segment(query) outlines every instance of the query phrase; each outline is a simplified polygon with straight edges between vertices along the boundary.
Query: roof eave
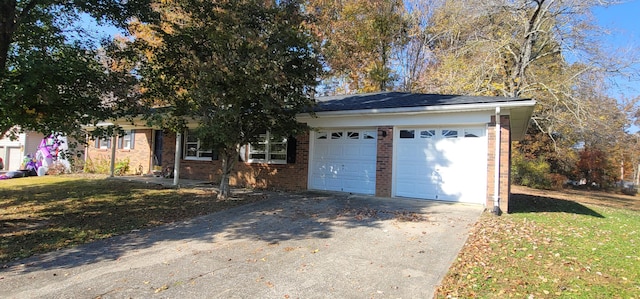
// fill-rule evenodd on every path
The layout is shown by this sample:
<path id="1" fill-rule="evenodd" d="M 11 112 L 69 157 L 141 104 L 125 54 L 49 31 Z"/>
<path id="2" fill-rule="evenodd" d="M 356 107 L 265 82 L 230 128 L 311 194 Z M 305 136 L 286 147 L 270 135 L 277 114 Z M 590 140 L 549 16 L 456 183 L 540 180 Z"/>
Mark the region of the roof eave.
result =
<path id="1" fill-rule="evenodd" d="M 512 140 L 516 141 L 522 139 L 526 133 L 536 102 L 535 100 L 529 99 L 525 100 L 487 103 L 462 104 L 431 106 L 406 107 L 373 109 L 345 110 L 331 111 L 323 111 L 315 112 L 315 117 L 337 117 L 346 116 L 381 115 L 406 114 L 437 113 L 471 112 L 484 111 L 494 111 L 498 107 L 509 112 L 510 116 Z M 297 116 L 298 120 L 303 121 L 314 117 L 309 113 L 302 113 Z"/>
<path id="2" fill-rule="evenodd" d="M 533 100 L 524 100 L 520 101 L 501 102 L 491 103 L 460 104 L 452 105 L 426 106 L 410 107 L 406 107 L 371 109 L 345 110 L 329 111 L 321 111 L 315 112 L 315 116 L 322 117 L 357 115 L 369 115 L 373 114 L 377 115 L 406 113 L 410 114 L 419 113 L 436 113 L 440 112 L 444 113 L 457 112 L 484 111 L 494 110 L 497 107 L 508 109 L 510 108 L 525 107 L 529 107 L 533 108 L 536 102 Z M 300 117 L 308 117 L 310 113 L 302 113 L 297 115 Z"/>

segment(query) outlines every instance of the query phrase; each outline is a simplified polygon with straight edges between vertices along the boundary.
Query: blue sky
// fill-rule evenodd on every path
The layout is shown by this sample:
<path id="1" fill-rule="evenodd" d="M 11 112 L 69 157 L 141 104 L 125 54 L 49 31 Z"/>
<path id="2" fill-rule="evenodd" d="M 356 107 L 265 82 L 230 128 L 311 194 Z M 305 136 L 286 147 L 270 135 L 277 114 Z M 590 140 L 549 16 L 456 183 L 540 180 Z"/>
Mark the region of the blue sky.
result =
<path id="1" fill-rule="evenodd" d="M 635 0 L 616 5 L 613 5 L 606 8 L 598 8 L 594 9 L 594 14 L 600 26 L 611 30 L 611 34 L 605 41 L 610 44 L 604 46 L 607 48 L 611 46 L 625 48 L 632 47 L 640 50 L 640 0 Z M 616 80 L 623 88 L 622 92 L 625 97 L 633 97 L 640 96 L 640 82 L 631 82 L 627 79 L 623 78 L 617 78 Z M 621 94 L 613 90 L 610 95 L 617 98 Z M 640 79 L 640 74 L 636 74 L 636 79 Z M 637 65 L 635 69 L 640 70 L 640 65 Z"/>
<path id="2" fill-rule="evenodd" d="M 632 48 L 640 49 L 640 0 L 634 0 L 604 8 L 600 7 L 594 9 L 594 14 L 599 25 L 610 30 L 612 34 L 603 42 L 607 43 L 604 48 Z M 632 98 L 640 96 L 640 81 L 633 82 L 626 78 L 615 78 L 615 81 L 621 88 L 609 90 L 609 95 L 615 98 L 619 99 L 623 97 Z M 118 29 L 107 26 L 98 26 L 87 17 L 82 22 L 85 29 L 91 32 L 97 42 L 100 36 L 111 36 L 120 32 Z M 640 80 L 640 74 L 636 74 L 636 80 Z M 640 62 L 635 68 L 640 71 Z M 640 52 L 637 56 L 640 57 Z"/>

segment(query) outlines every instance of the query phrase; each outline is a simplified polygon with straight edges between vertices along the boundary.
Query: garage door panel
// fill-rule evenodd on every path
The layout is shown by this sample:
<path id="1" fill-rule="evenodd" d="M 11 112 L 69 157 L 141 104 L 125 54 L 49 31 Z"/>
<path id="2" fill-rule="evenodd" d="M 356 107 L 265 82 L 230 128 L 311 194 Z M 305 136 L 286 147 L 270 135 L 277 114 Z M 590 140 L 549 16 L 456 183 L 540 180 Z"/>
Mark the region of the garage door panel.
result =
<path id="1" fill-rule="evenodd" d="M 331 146 L 333 145 L 328 145 L 328 150 L 327 159 L 339 159 L 345 155 L 343 145 Z"/>
<path id="2" fill-rule="evenodd" d="M 398 138 L 394 149 L 396 149 L 394 180 L 394 194 L 398 196 L 480 203 L 484 203 L 486 191 L 486 171 L 487 147 L 486 130 L 483 126 L 474 128 L 442 128 L 438 129 L 422 128 L 409 129 L 416 132 L 414 138 Z M 420 133 L 429 131 L 428 138 L 422 138 Z M 474 134 L 467 134 L 468 130 Z"/>
<path id="3" fill-rule="evenodd" d="M 429 182 L 416 183 L 414 182 L 400 182 L 397 187 L 399 191 L 395 194 L 398 196 L 423 198 L 428 199 L 436 199 L 437 191 L 437 186 Z M 420 194 L 422 196 L 416 196 L 416 194 Z"/>
<path id="4" fill-rule="evenodd" d="M 360 190 L 365 189 L 375 189 L 375 177 L 373 180 L 369 179 L 370 180 L 356 179 L 346 179 L 342 182 L 343 184 L 343 190 L 341 191 L 348 192 L 360 192 Z"/>
<path id="5" fill-rule="evenodd" d="M 371 134 L 364 134 L 363 130 L 346 129 L 342 130 L 336 129 L 327 134 L 322 132 L 315 134 L 324 138 L 314 140 L 310 174 L 309 188 L 316 189 L 371 194 L 375 194 L 376 149 L 377 142 Z M 375 131 L 370 128 L 368 131 Z M 326 176 L 331 173 L 331 177 Z"/>

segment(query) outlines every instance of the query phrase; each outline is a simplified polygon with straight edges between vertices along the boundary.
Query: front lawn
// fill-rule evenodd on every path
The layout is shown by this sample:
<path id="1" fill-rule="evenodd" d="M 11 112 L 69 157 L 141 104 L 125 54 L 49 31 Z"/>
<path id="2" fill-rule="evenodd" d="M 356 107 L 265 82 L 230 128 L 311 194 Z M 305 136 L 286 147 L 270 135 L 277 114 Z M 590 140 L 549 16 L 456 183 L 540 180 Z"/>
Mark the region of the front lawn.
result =
<path id="1" fill-rule="evenodd" d="M 216 200 L 213 191 L 200 189 L 179 189 L 167 188 L 154 184 L 149 184 L 97 177 L 63 175 L 59 176 L 31 177 L 6 180 L 0 180 L 0 263 L 27 257 L 37 253 L 42 253 L 106 238 L 136 229 L 155 226 L 210 213 L 260 199 L 260 197 L 249 197 L 225 201 Z"/>
<path id="2" fill-rule="evenodd" d="M 640 298 L 640 198 L 628 196 L 584 191 L 551 192 L 514 187 L 512 199 L 516 209 L 515 213 L 498 217 L 486 212 L 473 228 L 468 240 L 437 291 L 436 298 Z"/>

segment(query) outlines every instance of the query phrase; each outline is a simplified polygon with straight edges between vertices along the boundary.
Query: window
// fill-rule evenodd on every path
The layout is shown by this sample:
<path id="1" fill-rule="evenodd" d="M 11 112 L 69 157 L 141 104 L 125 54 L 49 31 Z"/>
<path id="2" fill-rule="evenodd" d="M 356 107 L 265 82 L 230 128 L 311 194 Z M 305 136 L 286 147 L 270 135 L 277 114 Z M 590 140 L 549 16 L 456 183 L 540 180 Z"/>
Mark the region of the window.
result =
<path id="1" fill-rule="evenodd" d="M 434 138 L 436 134 L 435 131 L 436 130 L 421 130 L 420 133 L 420 138 Z"/>
<path id="2" fill-rule="evenodd" d="M 400 138 L 405 139 L 410 139 L 414 138 L 415 134 L 415 130 L 400 130 Z"/>
<path id="3" fill-rule="evenodd" d="M 482 130 L 480 129 L 464 129 L 464 137 L 467 138 L 481 137 L 482 135 Z"/>
<path id="4" fill-rule="evenodd" d="M 317 139 L 327 139 L 327 132 L 318 132 L 316 136 L 317 136 Z"/>
<path id="5" fill-rule="evenodd" d="M 111 147 L 111 138 L 109 137 L 103 137 L 99 139 L 96 139 L 95 142 L 95 147 L 99 149 L 110 149 Z"/>
<path id="6" fill-rule="evenodd" d="M 287 138 L 277 138 L 268 132 L 266 132 L 260 135 L 260 141 L 256 144 L 249 144 L 249 163 L 258 163 L 281 164 L 287 164 Z"/>
<path id="7" fill-rule="evenodd" d="M 363 139 L 375 139 L 376 137 L 376 131 L 364 131 L 363 134 Z"/>
<path id="8" fill-rule="evenodd" d="M 445 138 L 457 138 L 458 136 L 458 131 L 456 130 L 449 130 L 443 129 L 441 135 Z"/>
<path id="9" fill-rule="evenodd" d="M 134 145 L 134 135 L 135 131 L 133 130 L 126 130 L 128 131 L 124 131 L 124 135 L 118 137 L 118 149 L 133 149 Z"/>
<path id="10" fill-rule="evenodd" d="M 343 132 L 332 132 L 331 135 L 331 139 L 341 139 L 343 135 Z"/>
<path id="11" fill-rule="evenodd" d="M 353 132 L 349 131 L 351 132 L 347 132 L 347 135 L 349 139 L 359 139 L 360 133 L 358 132 Z"/>
<path id="12" fill-rule="evenodd" d="M 205 160 L 209 161 L 214 159 L 214 154 L 212 150 L 203 150 L 202 147 L 201 142 L 196 136 L 194 131 L 188 130 L 185 137 L 184 154 L 184 158 L 187 160 Z"/>

